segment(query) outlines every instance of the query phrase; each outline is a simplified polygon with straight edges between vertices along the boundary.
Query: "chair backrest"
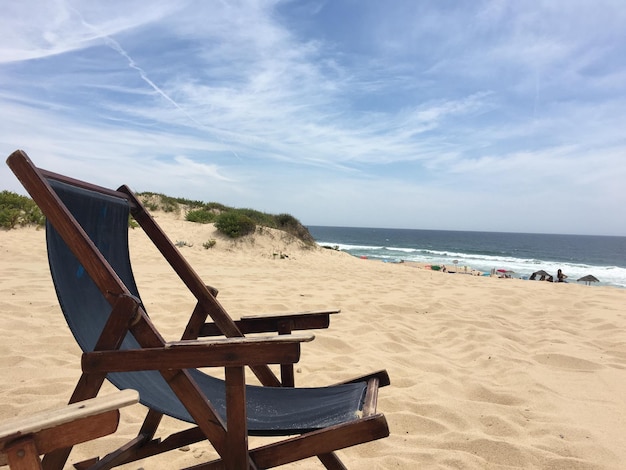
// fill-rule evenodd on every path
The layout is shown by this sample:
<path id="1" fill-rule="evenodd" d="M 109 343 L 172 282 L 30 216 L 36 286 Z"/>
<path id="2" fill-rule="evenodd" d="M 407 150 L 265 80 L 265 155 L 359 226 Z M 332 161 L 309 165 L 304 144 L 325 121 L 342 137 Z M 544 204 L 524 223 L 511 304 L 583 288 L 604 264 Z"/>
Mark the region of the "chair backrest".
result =
<path id="1" fill-rule="evenodd" d="M 48 179 L 49 184 L 132 295 L 140 298 L 131 266 L 128 243 L 129 204 L 126 199 L 86 189 L 52 179 Z M 93 350 L 113 309 L 109 302 L 51 223 L 47 222 L 46 231 L 49 264 L 58 299 L 69 327 L 81 349 L 86 352 Z M 140 391 L 140 402 L 150 408 L 185 421 L 194 422 L 188 412 L 158 371 L 140 371 L 125 373 L 109 373 L 106 378 L 120 389 L 134 389 Z M 203 382 L 204 389 L 211 388 L 216 397 L 223 394 L 223 383 L 219 380 L 193 370 L 192 375 Z M 120 349 L 137 349 L 142 347 L 129 331 Z"/>

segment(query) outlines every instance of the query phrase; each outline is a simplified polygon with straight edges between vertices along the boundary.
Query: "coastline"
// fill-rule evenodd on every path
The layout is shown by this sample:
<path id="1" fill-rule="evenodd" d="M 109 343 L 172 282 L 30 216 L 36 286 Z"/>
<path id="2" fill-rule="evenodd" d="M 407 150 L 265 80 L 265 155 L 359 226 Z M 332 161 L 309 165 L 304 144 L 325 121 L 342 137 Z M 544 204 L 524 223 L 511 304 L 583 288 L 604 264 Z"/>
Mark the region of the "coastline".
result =
<path id="1" fill-rule="evenodd" d="M 467 266 L 474 270 L 490 273 L 492 269 L 502 269 L 512 271 L 514 277 L 530 278 L 532 273 L 543 270 L 555 277 L 559 268 L 567 274 L 571 283 L 590 274 L 600 280 L 596 285 L 626 288 L 626 237 L 605 236 L 456 231 L 436 230 L 345 227 L 310 226 L 311 232 L 320 245 L 335 247 L 354 256 L 391 261 L 413 261 L 426 264 L 445 265 L 452 269 L 454 265 Z"/>
<path id="2" fill-rule="evenodd" d="M 544 468 L 617 469 L 626 458 L 626 438 L 622 433 L 626 412 L 626 317 L 623 313 L 626 290 L 574 283 L 556 284 L 481 276 L 455 275 L 424 269 L 425 264 L 369 262 L 340 251 L 304 248 L 279 232 L 266 230 L 238 243 L 216 237 L 213 226 L 190 223 L 160 211 L 154 215 L 172 240 L 187 242 L 180 250 L 203 279 L 220 290 L 219 301 L 232 316 L 340 307 L 329 329 L 316 331 L 316 339 L 304 346 L 296 377 L 297 386 L 332 384 L 370 371 L 387 368 L 393 384 L 380 390 L 378 409 L 388 417 L 391 437 L 338 452 L 349 468 L 489 468 Z M 43 229 L 26 228 L 0 232 L 0 320 L 3 330 L 0 394 L 0 419 L 58 406 L 67 401 L 80 374 L 80 354 L 60 312 L 48 270 Z M 179 337 L 193 308 L 193 298 L 137 228 L 130 231 L 131 256 L 142 299 L 155 323 L 168 340 Z M 119 430 L 113 435 L 75 448 L 70 463 L 108 451 L 134 437 L 141 424 L 145 410 L 140 404 L 123 410 Z M 126 469 L 193 466 L 215 455 L 209 445 L 200 443 L 161 456 L 134 463 Z M 320 468 L 317 461 L 305 461 L 291 468 Z M 185 425 L 165 419 L 167 430 L 184 429 Z M 201 244 L 212 238 L 217 240 L 215 247 L 206 250 Z M 263 439 L 251 438 L 251 445 L 261 445 Z"/>

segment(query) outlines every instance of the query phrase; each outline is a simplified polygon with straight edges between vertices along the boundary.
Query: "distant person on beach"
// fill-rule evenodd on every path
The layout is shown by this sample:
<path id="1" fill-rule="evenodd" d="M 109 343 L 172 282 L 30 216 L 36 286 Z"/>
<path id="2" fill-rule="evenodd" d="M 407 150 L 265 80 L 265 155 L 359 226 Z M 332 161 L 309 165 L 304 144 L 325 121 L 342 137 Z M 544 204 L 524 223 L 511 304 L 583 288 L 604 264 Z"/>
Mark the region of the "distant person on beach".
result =
<path id="1" fill-rule="evenodd" d="M 557 276 L 557 282 L 566 282 L 565 280 L 567 277 L 568 276 L 564 274 L 561 269 L 558 269 Z"/>

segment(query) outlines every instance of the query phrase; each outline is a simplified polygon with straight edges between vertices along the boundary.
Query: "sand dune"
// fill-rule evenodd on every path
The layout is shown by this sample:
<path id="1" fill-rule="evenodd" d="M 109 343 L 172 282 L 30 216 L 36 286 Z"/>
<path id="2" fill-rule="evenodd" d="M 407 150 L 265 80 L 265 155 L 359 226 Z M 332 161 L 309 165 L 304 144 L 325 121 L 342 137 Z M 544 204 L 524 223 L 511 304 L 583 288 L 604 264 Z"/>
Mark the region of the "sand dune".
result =
<path id="1" fill-rule="evenodd" d="M 304 345 L 295 381 L 301 386 L 329 384 L 373 370 L 387 368 L 393 384 L 380 390 L 379 408 L 388 418 L 392 435 L 386 439 L 339 452 L 349 468 L 440 469 L 620 469 L 626 459 L 626 290 L 606 287 L 544 283 L 433 272 L 409 263 L 389 264 L 357 259 L 337 251 L 305 248 L 270 229 L 236 244 L 218 237 L 211 225 L 190 224 L 170 214 L 157 213 L 157 219 L 173 241 L 185 241 L 181 251 L 207 283 L 220 288 L 219 300 L 236 319 L 240 315 L 338 307 L 343 311 L 332 319 L 330 329 L 318 331 L 314 342 Z M 0 326 L 3 339 L 0 343 L 0 419 L 58 406 L 66 402 L 79 376 L 79 352 L 58 308 L 47 265 L 43 230 L 29 228 L 0 232 Z M 131 230 L 131 253 L 140 290 L 149 313 L 168 340 L 179 337 L 195 303 L 155 249 L 148 245 L 141 229 Z M 124 409 L 118 433 L 74 449 L 70 463 L 114 448 L 135 435 L 146 411 L 138 405 Z M 202 443 L 155 458 L 125 466 L 130 469 L 172 468 L 196 464 L 215 455 L 209 445 Z M 316 460 L 297 463 L 292 468 L 322 468 Z M 163 423 L 168 430 L 185 428 L 183 424 L 168 420 Z M 207 250 L 201 245 L 209 239 L 217 239 L 216 247 Z"/>

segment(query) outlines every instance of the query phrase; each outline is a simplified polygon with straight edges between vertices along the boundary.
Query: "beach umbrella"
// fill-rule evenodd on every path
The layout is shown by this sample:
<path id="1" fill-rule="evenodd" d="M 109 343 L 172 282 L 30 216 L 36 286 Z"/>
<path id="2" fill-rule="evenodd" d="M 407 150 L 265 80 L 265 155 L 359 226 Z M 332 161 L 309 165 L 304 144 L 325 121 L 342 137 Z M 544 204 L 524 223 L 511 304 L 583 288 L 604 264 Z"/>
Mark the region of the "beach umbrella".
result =
<path id="1" fill-rule="evenodd" d="M 578 279 L 578 281 L 580 281 L 584 282 L 588 285 L 590 285 L 591 282 L 599 282 L 599 281 L 595 276 L 591 275 L 587 275 Z"/>

